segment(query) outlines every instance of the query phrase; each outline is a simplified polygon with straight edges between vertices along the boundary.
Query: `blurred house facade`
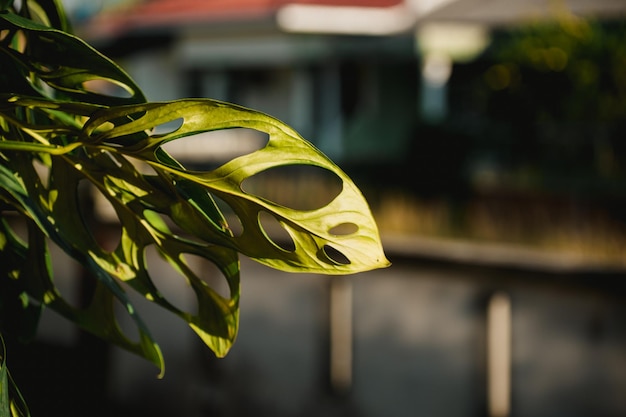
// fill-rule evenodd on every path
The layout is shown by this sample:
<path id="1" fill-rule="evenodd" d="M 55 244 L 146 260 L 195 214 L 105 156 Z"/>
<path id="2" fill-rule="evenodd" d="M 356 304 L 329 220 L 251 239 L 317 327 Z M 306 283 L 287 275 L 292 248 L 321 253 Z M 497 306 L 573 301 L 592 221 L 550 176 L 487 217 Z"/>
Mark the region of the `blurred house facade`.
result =
<path id="1" fill-rule="evenodd" d="M 600 18 L 623 16 L 625 7 L 620 2 L 571 0 L 557 7 L 548 1 L 526 2 L 511 0 L 495 3 L 464 0 L 364 0 L 182 1 L 155 0 L 146 2 L 118 1 L 81 25 L 79 33 L 111 56 L 121 59 L 128 71 L 135 76 L 151 100 L 173 99 L 190 96 L 208 97 L 230 101 L 267 112 L 290 124 L 330 156 L 340 162 L 402 162 L 419 123 L 443 121 L 447 105 L 439 104 L 446 91 L 437 91 L 438 84 L 444 85 L 450 80 L 451 64 L 467 62 L 480 55 L 489 44 L 489 31 L 527 21 L 569 13 Z"/>
<path id="2" fill-rule="evenodd" d="M 292 2 L 269 1 L 198 1 L 178 2 L 152 1 L 115 9 L 98 15 L 83 27 L 85 36 L 110 55 L 122 57 L 126 69 L 136 78 L 152 100 L 201 96 L 230 101 L 266 112 L 290 124 L 331 157 L 338 160 L 383 160 L 399 158 L 409 138 L 412 121 L 418 111 L 416 97 L 419 75 L 412 32 L 401 26 L 402 31 L 391 36 L 295 33 L 282 28 L 280 18 Z M 398 0 L 371 0 L 358 2 L 317 2 L 325 7 L 339 7 L 365 7 L 384 15 L 386 9 L 404 7 Z M 376 24 L 376 15 L 363 18 Z M 313 6 L 314 2 L 302 2 L 302 6 Z M 380 138 L 386 138 L 382 147 Z"/>

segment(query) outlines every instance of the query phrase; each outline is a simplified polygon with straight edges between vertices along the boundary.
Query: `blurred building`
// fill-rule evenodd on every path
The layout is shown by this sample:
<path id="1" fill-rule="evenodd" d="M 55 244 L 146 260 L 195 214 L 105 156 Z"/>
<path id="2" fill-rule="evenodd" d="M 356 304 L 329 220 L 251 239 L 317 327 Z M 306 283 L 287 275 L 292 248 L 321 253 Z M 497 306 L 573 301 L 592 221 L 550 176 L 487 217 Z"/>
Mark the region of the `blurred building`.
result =
<path id="1" fill-rule="evenodd" d="M 103 2 L 111 5 L 79 28 L 79 33 L 111 56 L 123 60 L 124 66 L 138 81 L 153 101 L 191 96 L 208 97 L 231 101 L 267 112 L 290 124 L 330 156 L 342 162 L 402 162 L 419 123 L 444 121 L 447 113 L 445 85 L 449 81 L 453 64 L 468 62 L 480 55 L 488 45 L 490 31 L 540 17 L 558 16 L 565 11 L 595 18 L 612 18 L 624 14 L 624 6 L 614 1 L 568 1 L 559 6 L 548 1 L 526 2 L 510 0 L 493 3 L 482 1 L 417 0 L 231 1 L 184 1 L 153 0 Z"/>

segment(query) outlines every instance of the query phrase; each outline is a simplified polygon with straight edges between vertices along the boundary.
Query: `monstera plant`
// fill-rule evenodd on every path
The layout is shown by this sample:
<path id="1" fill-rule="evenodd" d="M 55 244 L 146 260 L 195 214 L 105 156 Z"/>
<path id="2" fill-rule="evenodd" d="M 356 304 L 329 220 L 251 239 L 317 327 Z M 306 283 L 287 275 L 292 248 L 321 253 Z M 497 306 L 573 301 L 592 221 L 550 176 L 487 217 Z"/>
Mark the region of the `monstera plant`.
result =
<path id="1" fill-rule="evenodd" d="M 60 3 L 53 0 L 0 0 L 0 331 L 25 340 L 35 334 L 38 316 L 47 307 L 97 336 L 148 359 L 164 371 L 162 352 L 129 299 L 127 290 L 133 290 L 184 320 L 217 356 L 224 356 L 236 338 L 239 312 L 240 282 L 239 253 L 265 264 L 285 271 L 346 274 L 387 266 L 375 223 L 367 204 L 357 187 L 337 166 L 285 124 L 265 114 L 236 105 L 204 98 L 155 103 L 147 102 L 137 85 L 118 65 L 72 34 Z M 245 190 L 242 183 L 251 176 L 286 165 L 307 165 L 332 173 L 343 184 L 337 196 L 321 208 L 309 210 L 291 209 Z M 189 171 L 163 147 L 167 143 L 199 133 L 232 128 L 247 128 L 266 133 L 269 139 L 265 147 L 233 159 L 213 170 Z M 97 283 L 88 306 L 79 308 L 64 299 L 55 284 L 50 258 L 50 244 L 58 246 L 90 273 Z M 185 278 L 197 297 L 197 312 L 181 311 L 157 289 L 145 257 L 148 250 L 155 250 Z M 102 248 L 90 227 L 80 198 L 87 183 L 107 199 L 120 225 L 121 237 L 115 248 Z M 28 410 L 8 371 L 11 356 L 2 343 L 0 353 L 0 416 L 28 415 Z M 189 257 L 201 257 L 215 264 L 228 284 L 229 294 L 225 296 L 199 277 L 190 266 Z M 271 215 L 293 241 L 290 246 L 278 244 L 263 227 L 260 216 Z M 117 321 L 114 306 L 121 303 L 136 326 L 140 338 L 135 342 L 125 335 Z M 215 200 L 229 205 L 241 226 L 237 234 L 232 231 Z M 123 94 L 107 94 L 93 86 L 98 82 L 123 88 Z M 166 133 L 155 133 L 155 128 L 179 120 L 177 127 Z M 15 231 L 16 218 L 27 228 L 25 234 Z"/>

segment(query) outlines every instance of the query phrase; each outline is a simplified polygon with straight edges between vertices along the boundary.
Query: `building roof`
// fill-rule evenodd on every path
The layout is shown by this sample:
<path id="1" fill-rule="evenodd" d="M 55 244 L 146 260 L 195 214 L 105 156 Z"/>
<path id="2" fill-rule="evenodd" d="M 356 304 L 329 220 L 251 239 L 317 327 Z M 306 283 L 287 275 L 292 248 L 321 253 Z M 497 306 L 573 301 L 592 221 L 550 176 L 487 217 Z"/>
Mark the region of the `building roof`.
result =
<path id="1" fill-rule="evenodd" d="M 543 16 L 553 16 L 555 12 L 566 11 L 583 16 L 612 17 L 626 15 L 626 0 L 562 0 L 557 8 L 552 0 L 500 0 L 496 2 L 489 0 L 133 0 L 124 0 L 115 7 L 99 13 L 82 28 L 82 34 L 92 41 L 122 38 L 129 34 L 162 32 L 198 26 L 236 29 L 238 24 L 262 23 L 267 27 L 277 27 L 277 17 L 281 9 L 298 6 L 338 6 L 333 11 L 319 10 L 313 19 L 325 25 L 332 23 L 340 32 L 345 23 L 358 24 L 358 19 L 350 10 L 358 8 L 375 12 L 374 18 L 370 13 L 369 19 L 404 30 L 432 21 L 479 23 L 483 25 L 506 25 Z M 308 9 L 303 12 L 308 20 L 312 15 Z M 364 19 L 361 28 L 369 23 Z"/>
<path id="2" fill-rule="evenodd" d="M 202 23 L 247 21 L 270 18 L 282 7 L 295 4 L 306 5 L 362 7 L 367 8 L 383 8 L 401 5 L 404 0 L 143 0 L 136 2 L 122 2 L 120 6 L 104 11 L 91 20 L 85 29 L 90 37 L 101 38 L 116 37 L 131 31 L 159 29 L 177 27 Z"/>

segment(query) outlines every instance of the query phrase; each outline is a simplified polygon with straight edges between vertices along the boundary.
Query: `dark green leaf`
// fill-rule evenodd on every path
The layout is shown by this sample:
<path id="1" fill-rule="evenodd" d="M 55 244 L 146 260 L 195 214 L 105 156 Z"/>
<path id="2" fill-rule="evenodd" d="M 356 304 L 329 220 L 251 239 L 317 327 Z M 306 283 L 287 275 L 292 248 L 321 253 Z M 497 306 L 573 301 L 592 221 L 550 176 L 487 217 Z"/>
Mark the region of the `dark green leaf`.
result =
<path id="1" fill-rule="evenodd" d="M 61 30 L 57 30 L 12 13 L 1 13 L 0 18 L 0 30 L 7 30 L 13 33 L 21 30 L 25 34 L 26 44 L 24 52 L 13 48 L 4 48 L 4 52 L 9 54 L 14 62 L 18 65 L 25 77 L 36 77 L 29 82 L 34 86 L 44 84 L 62 96 L 72 100 L 107 105 L 117 105 L 144 102 L 145 98 L 136 84 L 121 68 L 80 39 Z M 98 81 L 112 88 L 121 88 L 123 93 L 98 92 L 95 88 L 90 88 L 88 83 Z M 48 95 L 43 88 L 39 86 L 42 96 Z"/>
<path id="2" fill-rule="evenodd" d="M 6 348 L 2 337 L 0 334 L 0 417 L 26 417 L 30 416 L 28 408 L 21 394 L 17 388 L 7 368 L 7 360 Z"/>

